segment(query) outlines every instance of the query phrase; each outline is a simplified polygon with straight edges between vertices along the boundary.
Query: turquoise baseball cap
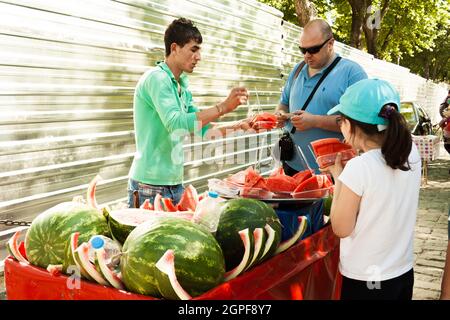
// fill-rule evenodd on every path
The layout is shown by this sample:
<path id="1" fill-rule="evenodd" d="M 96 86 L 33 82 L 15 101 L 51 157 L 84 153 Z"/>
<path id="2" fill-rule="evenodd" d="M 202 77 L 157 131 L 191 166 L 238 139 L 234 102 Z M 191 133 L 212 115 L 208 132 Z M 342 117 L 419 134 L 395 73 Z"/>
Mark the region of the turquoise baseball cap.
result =
<path id="1" fill-rule="evenodd" d="M 388 120 L 379 116 L 379 114 L 383 106 L 389 103 L 395 104 L 397 107 L 397 111 L 400 111 L 400 96 L 396 89 L 387 81 L 374 78 L 376 79 L 367 79 L 361 80 L 350 86 L 346 90 L 339 100 L 339 104 L 327 112 L 328 115 L 331 115 L 340 113 L 354 120 L 369 124 L 380 125 L 387 125 Z"/>

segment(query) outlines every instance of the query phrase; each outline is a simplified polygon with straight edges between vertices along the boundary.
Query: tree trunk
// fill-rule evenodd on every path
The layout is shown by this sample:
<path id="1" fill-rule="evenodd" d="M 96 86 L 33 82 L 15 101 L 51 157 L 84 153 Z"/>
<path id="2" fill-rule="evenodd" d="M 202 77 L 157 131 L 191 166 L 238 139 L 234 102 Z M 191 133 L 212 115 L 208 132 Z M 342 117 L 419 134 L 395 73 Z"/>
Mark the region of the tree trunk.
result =
<path id="1" fill-rule="evenodd" d="M 295 10 L 298 18 L 299 26 L 303 28 L 310 20 L 312 20 L 317 17 L 317 11 L 314 5 L 311 1 L 307 0 L 296 0 L 295 3 Z"/>
<path id="2" fill-rule="evenodd" d="M 367 0 L 348 0 L 350 5 L 352 9 L 352 21 L 350 39 L 350 46 L 360 49 L 362 48 L 361 38 L 362 30 L 365 19 L 367 9 L 369 5 Z"/>
<path id="3" fill-rule="evenodd" d="M 377 11 L 373 13 L 366 9 L 366 15 L 365 22 L 363 25 L 364 35 L 365 33 L 367 51 L 378 59 L 379 55 L 377 44 L 378 36 L 382 21 L 387 12 L 389 8 L 390 0 L 384 0 L 382 4 L 381 10 Z M 369 4 L 368 9 L 372 4 L 372 0 L 369 0 L 368 3 Z"/>

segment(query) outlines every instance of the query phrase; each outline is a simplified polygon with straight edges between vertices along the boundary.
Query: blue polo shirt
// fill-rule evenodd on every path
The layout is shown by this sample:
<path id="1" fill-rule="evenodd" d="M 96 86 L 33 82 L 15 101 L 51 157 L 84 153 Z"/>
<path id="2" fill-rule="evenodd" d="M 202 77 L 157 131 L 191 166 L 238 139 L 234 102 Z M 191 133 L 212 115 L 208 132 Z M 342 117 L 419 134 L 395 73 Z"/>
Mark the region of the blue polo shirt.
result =
<path id="1" fill-rule="evenodd" d="M 360 80 L 367 78 L 367 74 L 360 65 L 348 59 L 342 58 L 320 85 L 310 102 L 305 111 L 317 115 L 326 115 L 328 110 L 337 105 L 346 88 Z M 299 62 L 292 70 L 284 87 L 280 102 L 289 107 L 289 112 L 293 112 L 301 109 L 315 86 L 318 82 L 327 66 L 312 77 L 307 74 L 308 66 L 305 65 L 295 80 L 293 79 L 296 71 L 300 64 Z M 305 131 L 296 130 L 291 136 L 296 145 L 300 146 L 310 166 L 318 170 L 318 166 L 310 148 L 310 142 L 318 139 L 335 137 L 340 139 L 344 138 L 341 133 L 316 128 Z M 293 159 L 286 162 L 289 166 L 298 171 L 305 169 L 304 161 L 299 157 L 299 152 L 296 147 Z M 290 132 L 293 126 L 289 120 L 286 124 L 285 130 Z"/>

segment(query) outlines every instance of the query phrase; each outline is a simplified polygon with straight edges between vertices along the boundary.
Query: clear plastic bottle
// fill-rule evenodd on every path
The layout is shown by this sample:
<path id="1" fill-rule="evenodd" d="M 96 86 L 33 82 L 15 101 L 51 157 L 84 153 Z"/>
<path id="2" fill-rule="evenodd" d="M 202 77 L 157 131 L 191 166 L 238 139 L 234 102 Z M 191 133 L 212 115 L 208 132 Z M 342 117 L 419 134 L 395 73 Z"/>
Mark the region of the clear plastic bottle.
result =
<path id="1" fill-rule="evenodd" d="M 91 247 L 89 251 L 89 260 L 95 264 L 95 250 L 98 249 L 103 248 L 105 249 L 108 262 L 108 266 L 115 267 L 119 263 L 120 259 L 121 251 L 122 247 L 119 242 L 102 235 L 95 235 L 90 238 Z"/>
<path id="2" fill-rule="evenodd" d="M 211 233 L 216 233 L 217 229 L 220 218 L 220 203 L 224 200 L 219 197 L 217 192 L 209 191 L 206 197 L 201 200 L 198 204 L 194 214 L 193 221 L 196 223 L 203 225 L 208 228 Z"/>

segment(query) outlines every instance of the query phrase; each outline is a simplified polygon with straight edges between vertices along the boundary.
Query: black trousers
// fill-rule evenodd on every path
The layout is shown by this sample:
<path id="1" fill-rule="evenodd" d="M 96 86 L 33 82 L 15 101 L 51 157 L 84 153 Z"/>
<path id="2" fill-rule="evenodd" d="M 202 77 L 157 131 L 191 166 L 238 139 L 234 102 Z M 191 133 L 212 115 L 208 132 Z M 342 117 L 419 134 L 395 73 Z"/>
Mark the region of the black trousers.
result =
<path id="1" fill-rule="evenodd" d="M 341 293 L 341 300 L 412 300 L 414 281 L 414 272 L 412 268 L 411 270 L 398 277 L 376 283 L 351 279 L 343 276 L 343 279 Z"/>

